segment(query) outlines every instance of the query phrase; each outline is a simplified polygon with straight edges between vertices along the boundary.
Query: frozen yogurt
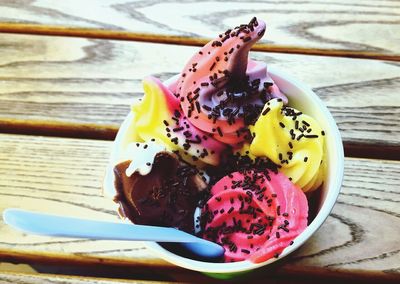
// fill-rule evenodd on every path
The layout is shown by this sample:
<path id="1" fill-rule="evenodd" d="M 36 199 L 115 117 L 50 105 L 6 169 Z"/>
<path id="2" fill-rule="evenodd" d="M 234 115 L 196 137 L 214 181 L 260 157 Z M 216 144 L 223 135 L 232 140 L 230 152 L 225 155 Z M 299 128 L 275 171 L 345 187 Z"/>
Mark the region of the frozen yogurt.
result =
<path id="1" fill-rule="evenodd" d="M 231 173 L 220 180 L 211 188 L 211 196 L 203 210 L 201 221 L 204 226 L 204 238 L 224 245 L 226 250 L 225 255 L 225 261 L 237 261 L 249 259 L 255 262 L 261 262 L 273 257 L 278 257 L 284 248 L 291 244 L 294 238 L 302 232 L 307 225 L 308 207 L 307 200 L 301 189 L 295 185 L 282 173 L 276 173 L 267 170 L 260 172 L 250 170 Z"/>
<path id="2" fill-rule="evenodd" d="M 153 77 L 143 79 L 144 97 L 132 105 L 129 126 L 129 137 L 125 137 L 122 151 L 124 159 L 116 164 L 114 168 L 116 195 L 114 199 L 119 205 L 120 216 L 129 218 L 133 223 L 175 227 L 198 235 L 226 247 L 223 261 L 228 262 L 247 260 L 258 263 L 280 255 L 308 225 L 309 205 L 305 193 L 318 189 L 324 181 L 324 132 L 315 119 L 294 108 L 269 75 L 266 63 L 248 59 L 250 49 L 266 32 L 265 22 L 254 18 L 248 23 L 228 30 L 209 42 L 190 58 L 180 74 L 165 83 Z M 201 213 L 198 217 L 194 216 L 196 211 Z"/>

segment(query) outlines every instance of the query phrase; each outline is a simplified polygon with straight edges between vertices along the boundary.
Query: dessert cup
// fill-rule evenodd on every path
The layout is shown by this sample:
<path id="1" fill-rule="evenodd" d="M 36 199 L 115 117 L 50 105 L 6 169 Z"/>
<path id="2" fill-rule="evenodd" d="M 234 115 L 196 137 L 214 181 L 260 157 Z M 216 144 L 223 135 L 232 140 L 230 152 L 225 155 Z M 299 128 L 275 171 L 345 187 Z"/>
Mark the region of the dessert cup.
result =
<path id="1" fill-rule="evenodd" d="M 318 189 L 319 193 L 318 198 L 313 198 L 313 202 L 317 204 L 310 204 L 310 208 L 316 208 L 315 217 L 305 230 L 295 239 L 292 245 L 285 248 L 278 258 L 272 258 L 266 261 L 259 263 L 254 263 L 248 260 L 230 263 L 224 263 L 206 262 L 197 260 L 184 256 L 180 253 L 154 242 L 147 242 L 145 245 L 163 259 L 174 264 L 188 269 L 205 273 L 218 278 L 229 278 L 241 273 L 247 272 L 270 264 L 285 257 L 297 249 L 309 239 L 314 234 L 327 218 L 331 211 L 336 201 L 340 191 L 343 177 L 344 165 L 344 155 L 341 137 L 337 126 L 330 112 L 319 98 L 311 89 L 289 75 L 275 68 L 269 68 L 268 71 L 275 83 L 284 94 L 288 97 L 289 103 L 288 105 L 301 111 L 317 120 L 325 132 L 325 176 L 323 185 Z M 119 129 L 112 148 L 112 152 L 109 164 L 107 168 L 104 183 L 104 194 L 112 198 L 115 194 L 113 168 L 117 163 L 123 160 L 122 153 L 124 148 L 131 142 L 130 135 L 133 130 L 131 124 L 133 114 L 129 113 Z M 178 75 L 177 75 L 164 82 L 167 87 L 174 82 Z"/>

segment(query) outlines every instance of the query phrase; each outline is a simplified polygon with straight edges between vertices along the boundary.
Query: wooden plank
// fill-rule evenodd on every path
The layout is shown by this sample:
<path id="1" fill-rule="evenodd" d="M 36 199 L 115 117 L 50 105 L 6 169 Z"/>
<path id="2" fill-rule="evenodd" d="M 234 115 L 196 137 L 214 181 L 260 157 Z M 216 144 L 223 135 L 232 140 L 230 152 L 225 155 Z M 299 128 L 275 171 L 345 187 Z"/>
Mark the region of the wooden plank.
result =
<path id="1" fill-rule="evenodd" d="M 379 160 L 347 158 L 345 164 L 345 177 L 341 195 L 331 215 L 320 229 L 305 245 L 286 261 L 273 267 L 277 275 L 334 276 L 342 275 L 381 279 L 400 279 L 400 251 L 398 245 L 398 236 L 400 232 L 400 209 L 398 205 L 400 198 L 400 162 Z M 111 142 L 106 141 L 0 134 L 0 212 L 9 207 L 13 207 L 106 220 L 116 220 L 112 202 L 102 197 L 101 182 Z M 20 261 L 34 263 L 64 263 L 84 265 L 107 265 L 127 267 L 131 270 L 145 271 L 156 269 L 166 274 L 175 272 L 179 269 L 159 259 L 155 253 L 149 251 L 139 242 L 125 242 L 52 238 L 22 234 L 0 222 L 0 258 L 4 261 Z M 271 271 L 263 270 L 264 276 Z"/>
<path id="2" fill-rule="evenodd" d="M 269 23 L 269 30 L 263 42 L 270 46 L 295 52 L 313 52 L 319 54 L 334 54 L 334 51 L 351 56 L 356 54 L 395 55 L 399 58 L 400 42 L 398 38 L 400 7 L 397 1 L 380 1 L 379 4 L 373 1 L 339 0 L 328 2 L 313 0 L 270 1 L 266 2 L 254 1 L 178 1 L 174 0 L 164 1 L 138 1 L 116 0 L 104 2 L 89 1 L 84 4 L 76 0 L 71 0 L 54 3 L 50 1 L 35 1 L 28 4 L 23 1 L 2 1 L 0 9 L 0 21 L 7 24 L 0 27 L 5 31 L 22 32 L 26 31 L 51 34 L 63 32 L 77 35 L 91 28 L 85 33 L 100 37 L 108 35 L 101 31 L 111 31 L 108 37 L 116 38 L 153 40 L 167 42 L 193 43 L 193 39 L 212 38 L 226 29 L 248 21 L 254 16 L 264 19 Z M 31 26 L 20 26 L 14 24 L 30 24 Z M 85 13 L 86 9 L 90 9 L 91 13 Z"/>
<path id="3" fill-rule="evenodd" d="M 157 43 L 182 45 L 189 46 L 204 46 L 209 40 L 209 38 L 197 38 L 168 35 L 139 33 L 126 31 L 103 30 L 87 28 L 77 28 L 53 26 L 33 24 L 0 23 L 0 31 L 4 33 L 53 36 L 78 37 L 98 39 L 118 40 Z M 273 53 L 283 53 L 309 55 L 318 55 L 334 57 L 362 58 L 367 59 L 374 59 L 390 61 L 400 61 L 400 55 L 394 54 L 383 54 L 379 52 L 365 51 L 342 50 L 338 49 L 308 48 L 304 47 L 280 45 L 274 45 L 267 42 L 259 42 L 253 46 L 253 51 L 263 51 Z"/>
<path id="4" fill-rule="evenodd" d="M 197 48 L 170 45 L 70 38 L 16 35 L 0 36 L 2 55 L 0 59 L 0 130 L 10 132 L 112 139 L 124 117 L 128 112 L 131 99 L 142 94 L 141 80 L 150 73 L 164 80 L 174 74 L 178 73 Z M 400 101 L 396 98 L 400 85 L 400 64 L 384 61 L 266 53 L 262 52 L 253 52 L 251 56 L 256 59 L 264 61 L 298 78 L 313 88 L 332 112 L 339 126 L 349 154 L 393 158 L 396 152 L 398 157 L 400 141 Z"/>
<path id="5" fill-rule="evenodd" d="M 179 283 L 177 282 L 151 281 L 143 280 L 136 280 L 110 279 L 93 277 L 71 276 L 51 274 L 35 274 L 8 272 L 0 272 L 0 283 L 5 284 L 54 284 L 58 283 L 63 284 L 85 284 L 89 283 L 94 284 L 158 284 Z"/>
<path id="6" fill-rule="evenodd" d="M 210 284 L 229 283 L 226 281 L 216 280 L 201 274 L 187 273 L 183 275 L 181 274 L 177 275 L 175 280 L 158 281 L 146 280 L 135 280 L 128 278 L 94 277 L 90 276 L 76 276 L 53 274 L 45 273 L 35 274 L 0 272 L 0 283 L 5 284 L 84 284 L 88 283 L 95 284 L 165 284 L 172 283 L 176 284 L 183 283 L 205 283 Z M 306 284 L 310 283 L 310 279 L 297 277 L 277 278 L 270 275 L 261 279 L 254 276 L 256 274 L 249 274 L 228 282 L 240 283 L 249 283 L 250 280 L 253 284 L 263 283 L 267 280 L 269 284 Z M 322 280 L 324 284 L 332 284 L 343 283 L 336 279 L 327 279 L 325 278 Z M 371 281 L 366 282 L 360 281 L 356 279 L 351 279 L 351 283 L 357 284 L 360 283 L 375 283 Z M 314 277 L 313 281 L 317 281 Z M 387 280 L 385 283 L 389 283 Z"/>

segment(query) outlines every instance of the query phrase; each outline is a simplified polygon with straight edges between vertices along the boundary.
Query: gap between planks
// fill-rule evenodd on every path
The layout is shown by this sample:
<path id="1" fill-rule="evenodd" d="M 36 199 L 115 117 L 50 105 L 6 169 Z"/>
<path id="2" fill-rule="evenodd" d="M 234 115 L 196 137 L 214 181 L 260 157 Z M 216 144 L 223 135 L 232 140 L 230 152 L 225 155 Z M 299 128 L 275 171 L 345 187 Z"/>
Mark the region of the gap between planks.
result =
<path id="1" fill-rule="evenodd" d="M 51 274 L 54 268 L 59 269 L 59 277 L 65 277 L 61 283 L 70 283 L 65 280 L 78 278 L 84 280 L 86 276 L 91 280 L 101 280 L 102 277 L 107 277 L 110 282 L 113 276 L 119 278 L 115 281 L 133 277 L 138 278 L 148 278 L 151 272 L 154 277 L 161 278 L 173 279 L 187 283 L 205 283 L 214 284 L 221 283 L 220 281 L 209 277 L 201 273 L 185 269 L 168 263 L 161 260 L 158 264 L 153 262 L 145 263 L 133 263 L 128 259 L 86 257 L 78 258 L 76 256 L 72 257 L 66 254 L 49 253 L 39 258 L 32 253 L 32 256 L 28 254 L 14 254 L 10 251 L 10 256 L 0 251 L 0 257 L 4 261 L 20 262 L 29 265 L 38 269 L 37 277 L 50 278 L 57 278 L 57 275 Z M 315 267 L 295 266 L 290 265 L 286 259 L 254 271 L 249 274 L 243 274 L 244 278 L 239 275 L 234 281 L 238 283 L 263 283 L 258 280 L 268 278 L 268 283 L 274 284 L 295 283 L 309 283 L 315 281 L 328 284 L 332 283 L 341 283 L 341 281 L 351 281 L 353 284 L 362 283 L 398 283 L 398 275 L 394 274 L 382 273 L 378 271 L 372 271 L 369 273 L 362 271 L 341 270 L 339 274 L 335 269 L 328 269 Z M 8 272 L 9 275 L 29 275 L 34 276 L 36 274 Z M 7 272 L 0 273 L 0 283 L 7 274 Z M 75 272 L 73 275 L 66 273 L 70 270 Z M 151 283 L 167 283 L 165 282 L 148 282 Z M 59 268 L 61 262 L 63 267 Z M 133 282 L 138 284 L 143 282 Z M 19 283 L 17 282 L 7 282 L 10 283 Z"/>
<path id="2" fill-rule="evenodd" d="M 87 276 L 92 281 L 99 280 L 103 277 L 107 277 L 110 282 L 113 277 L 120 278 L 148 278 L 150 272 L 153 277 L 172 279 L 189 283 L 221 283 L 220 281 L 209 277 L 201 273 L 185 269 L 171 264 L 161 260 L 156 263 L 154 261 L 138 263 L 134 263 L 127 258 L 115 258 L 77 257 L 77 255 L 72 256 L 62 253 L 48 253 L 38 258 L 34 252 L 30 253 L 15 253 L 10 250 L 9 254 L 0 251 L 0 258 L 5 262 L 10 261 L 14 263 L 24 263 L 38 269 L 37 277 L 50 278 L 57 278 L 57 275 L 51 275 L 54 270 L 58 271 L 60 277 L 65 277 L 61 283 L 70 283 L 65 280 L 78 278 L 84 280 Z M 234 281 L 238 283 L 264 283 L 258 280 L 268 278 L 268 283 L 282 284 L 287 283 L 309 283 L 315 281 L 328 284 L 332 283 L 341 283 L 341 281 L 350 281 L 354 284 L 361 283 L 398 283 L 399 277 L 395 274 L 385 273 L 378 271 L 367 272 L 359 270 L 341 270 L 339 274 L 335 269 L 328 269 L 320 267 L 295 266 L 291 265 L 288 260 L 282 260 L 278 262 L 254 271 L 252 273 L 242 275 L 246 278 L 239 276 Z M 35 276 L 35 274 L 25 273 L 8 272 L 9 275 L 27 275 Z M 7 271 L 2 273 L 0 271 L 0 284 L 3 277 L 7 276 Z M 62 262 L 62 268 L 58 267 Z M 7 283 L 19 283 L 11 281 Z M 75 271 L 72 275 L 70 271 Z"/>
<path id="3" fill-rule="evenodd" d="M 35 135 L 55 137 L 77 138 L 103 140 L 114 140 L 119 127 L 109 125 L 103 125 L 101 126 L 89 123 L 85 124 L 81 123 L 79 124 L 64 122 L 39 120 L 31 121 L 11 119 L 8 120 L 4 119 L 0 121 L 0 133 L 4 133 L 28 135 Z M 380 145 L 368 145 L 344 142 L 344 151 L 346 157 L 379 159 L 394 160 L 400 160 L 400 146 Z"/>
<path id="4" fill-rule="evenodd" d="M 143 280 L 135 278 L 125 279 L 116 279 L 112 277 L 115 275 L 98 276 L 84 275 L 80 276 L 78 275 L 46 273 L 36 273 L 16 272 L 0 271 L 0 283 L 4 284 L 13 283 L 11 284 L 26 283 L 37 284 L 41 283 L 78 284 L 89 284 L 87 283 L 95 284 L 164 284 L 173 283 L 178 284 L 177 282 L 173 282 L 166 280 L 169 282 L 154 280 Z"/>
<path id="5" fill-rule="evenodd" d="M 100 39 L 133 41 L 181 45 L 196 46 L 203 46 L 211 39 L 201 38 L 193 38 L 177 36 L 170 36 L 158 34 L 151 34 L 130 32 L 126 31 L 80 28 L 75 28 L 59 26 L 15 23 L 0 23 L 0 32 L 4 33 L 27 34 L 34 35 L 59 36 L 70 37 L 78 37 Z M 335 57 L 342 57 L 393 61 L 400 62 L 400 55 L 388 55 L 378 53 L 343 50 L 320 49 L 312 48 L 304 48 L 293 46 L 278 45 L 274 46 L 263 43 L 258 43 L 252 47 L 252 51 L 262 51 L 276 53 L 284 53 L 308 55 L 315 55 Z"/>

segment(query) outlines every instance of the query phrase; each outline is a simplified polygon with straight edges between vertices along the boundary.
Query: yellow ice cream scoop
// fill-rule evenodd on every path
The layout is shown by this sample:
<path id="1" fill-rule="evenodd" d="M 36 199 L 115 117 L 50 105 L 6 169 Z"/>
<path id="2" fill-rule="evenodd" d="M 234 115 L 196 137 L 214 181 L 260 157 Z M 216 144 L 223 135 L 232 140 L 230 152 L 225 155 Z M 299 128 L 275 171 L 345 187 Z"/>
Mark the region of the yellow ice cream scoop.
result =
<path id="1" fill-rule="evenodd" d="M 267 157 L 280 166 L 280 171 L 290 178 L 293 182 L 302 188 L 304 192 L 315 190 L 322 184 L 324 169 L 324 132 L 316 120 L 309 116 L 293 108 L 284 105 L 281 99 L 272 99 L 266 103 L 260 116 L 254 126 L 250 126 L 250 130 L 253 134 L 254 138 L 250 145 L 249 151 L 253 156 Z"/>
<path id="2" fill-rule="evenodd" d="M 144 95 L 141 101 L 137 102 L 132 105 L 131 109 L 134 114 L 133 123 L 135 126 L 136 132 L 142 141 L 149 141 L 153 138 L 158 143 L 163 145 L 170 151 L 177 150 L 179 147 L 171 141 L 171 138 L 167 136 L 166 127 L 172 120 L 174 108 L 168 103 L 166 95 L 164 95 L 163 90 L 160 86 L 161 84 L 149 77 L 143 80 Z"/>
<path id="3" fill-rule="evenodd" d="M 187 162 L 199 167 L 203 167 L 208 164 L 214 166 L 219 164 L 221 155 L 228 146 L 210 136 L 193 126 L 181 110 L 180 101 L 176 95 L 166 86 L 159 80 L 153 77 L 148 77 L 143 80 L 144 95 L 141 101 L 134 103 L 131 108 L 132 116 L 132 135 L 134 135 L 135 142 L 143 142 L 150 141 L 164 146 L 167 151 L 176 153 Z"/>

